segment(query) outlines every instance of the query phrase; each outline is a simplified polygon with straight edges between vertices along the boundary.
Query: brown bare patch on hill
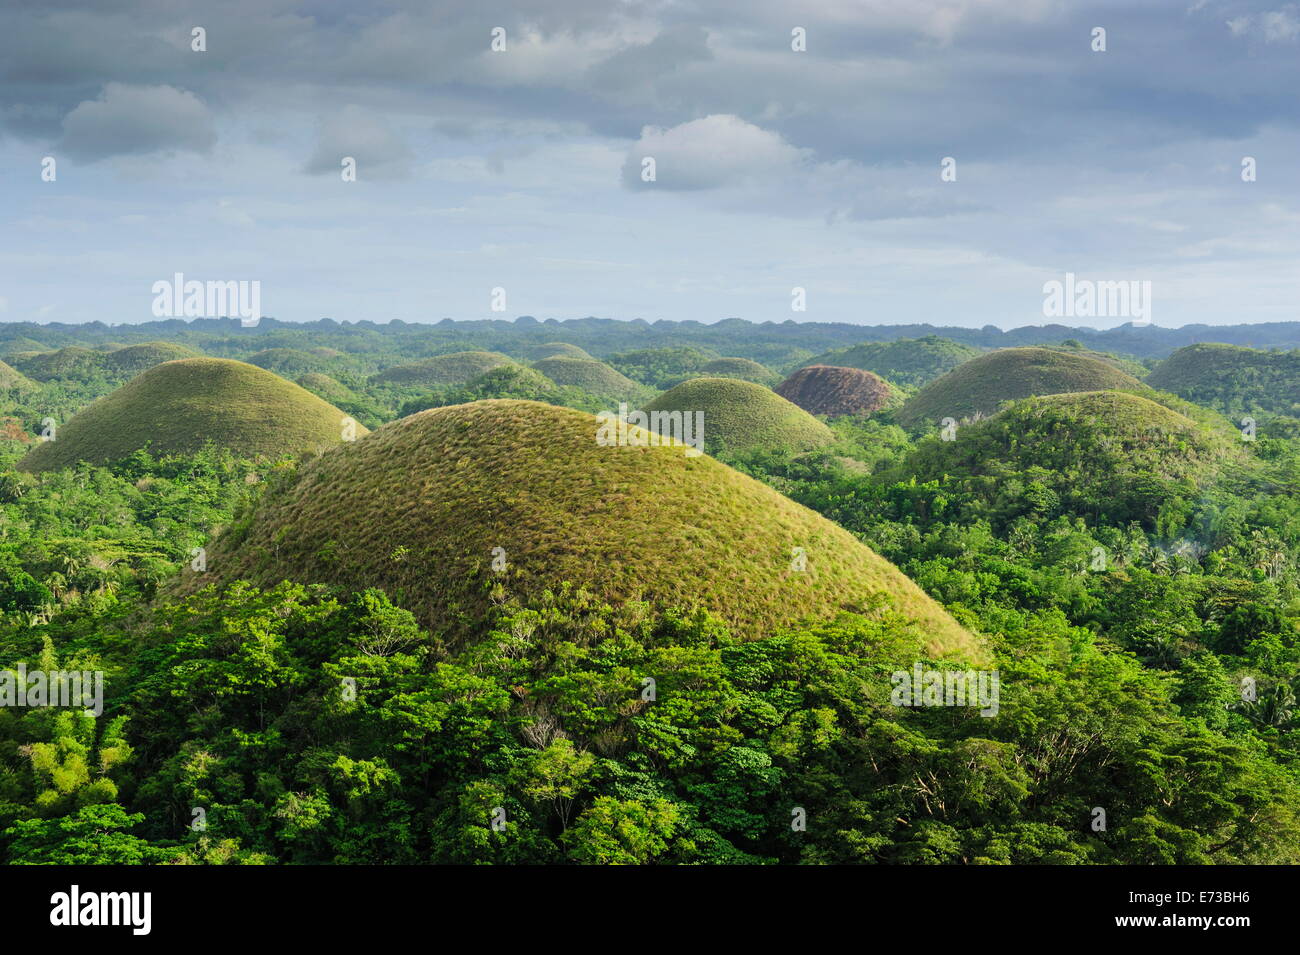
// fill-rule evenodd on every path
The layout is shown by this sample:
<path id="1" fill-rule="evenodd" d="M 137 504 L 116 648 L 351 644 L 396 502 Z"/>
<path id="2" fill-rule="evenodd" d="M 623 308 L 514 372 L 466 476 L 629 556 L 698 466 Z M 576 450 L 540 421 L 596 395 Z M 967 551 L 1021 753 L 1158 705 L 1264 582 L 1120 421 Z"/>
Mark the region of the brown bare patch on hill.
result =
<path id="1" fill-rule="evenodd" d="M 831 416 L 870 414 L 890 405 L 894 398 L 894 393 L 887 382 L 871 372 L 860 369 L 823 365 L 814 365 L 797 370 L 775 389 L 778 394 L 812 414 Z"/>

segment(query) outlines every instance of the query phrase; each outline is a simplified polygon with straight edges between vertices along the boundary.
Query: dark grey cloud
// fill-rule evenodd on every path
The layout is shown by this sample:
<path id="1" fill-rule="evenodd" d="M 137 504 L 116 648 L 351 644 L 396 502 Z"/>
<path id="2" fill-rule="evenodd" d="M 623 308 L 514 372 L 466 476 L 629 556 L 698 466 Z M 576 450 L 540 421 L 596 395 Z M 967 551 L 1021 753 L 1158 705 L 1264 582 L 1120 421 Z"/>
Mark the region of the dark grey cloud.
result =
<path id="1" fill-rule="evenodd" d="M 81 102 L 63 119 L 63 136 L 58 146 L 59 151 L 79 160 L 92 161 L 118 155 L 144 154 L 162 151 L 209 152 L 217 139 L 212 113 L 194 94 L 171 86 L 131 86 L 110 82 L 98 99 Z"/>

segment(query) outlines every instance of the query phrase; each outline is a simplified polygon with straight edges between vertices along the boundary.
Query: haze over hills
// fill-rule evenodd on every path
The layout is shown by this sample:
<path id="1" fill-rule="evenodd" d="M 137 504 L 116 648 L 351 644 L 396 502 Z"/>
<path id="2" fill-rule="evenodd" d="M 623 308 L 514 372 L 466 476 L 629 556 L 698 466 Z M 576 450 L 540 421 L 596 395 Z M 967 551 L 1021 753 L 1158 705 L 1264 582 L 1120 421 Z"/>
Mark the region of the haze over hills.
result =
<path id="1" fill-rule="evenodd" d="M 256 366 L 224 359 L 198 358 L 166 362 L 148 369 L 118 389 L 81 410 L 57 429 L 56 440 L 38 444 L 17 464 L 20 469 L 36 472 L 72 466 L 81 461 L 100 464 L 118 461 L 143 448 L 158 454 L 197 451 L 209 442 L 247 457 L 269 457 L 328 448 L 344 441 L 346 414 L 300 387 Z M 366 428 L 353 424 L 355 434 L 366 434 Z"/>
<path id="2" fill-rule="evenodd" d="M 1085 391 L 1142 389 L 1142 383 L 1129 374 L 1098 358 L 1069 351 L 1030 347 L 999 350 L 973 358 L 927 385 L 907 401 L 897 413 L 899 423 L 911 428 L 936 427 L 944 417 L 958 420 L 995 413 L 1003 401 L 1032 396 Z"/>
<path id="3" fill-rule="evenodd" d="M 510 595 L 532 594 L 567 579 L 609 600 L 648 599 L 674 606 L 709 608 L 745 636 L 808 617 L 825 619 L 844 609 L 869 614 L 893 611 L 915 621 L 925 643 L 936 653 L 978 656 L 977 641 L 901 573 L 840 528 L 759 483 L 705 456 L 688 457 L 683 446 L 603 447 L 596 442 L 597 418 L 581 412 L 531 402 L 486 401 L 422 412 L 387 425 L 365 438 L 302 464 L 292 482 L 272 489 L 250 515 L 209 547 L 209 565 L 220 579 L 323 581 L 351 588 L 382 587 L 436 632 L 459 641 L 489 608 L 489 586 L 498 581 Z M 792 548 L 803 548 L 806 569 L 792 569 Z M 491 570 L 494 555 L 506 561 L 500 575 Z M 192 577 L 187 588 L 207 582 Z"/>
<path id="4" fill-rule="evenodd" d="M 645 406 L 646 411 L 679 411 L 687 414 L 702 413 L 705 448 L 711 454 L 762 449 L 779 449 L 806 450 L 830 443 L 834 436 L 825 425 L 797 406 L 762 385 L 737 379 L 713 378 L 694 378 L 672 388 Z"/>

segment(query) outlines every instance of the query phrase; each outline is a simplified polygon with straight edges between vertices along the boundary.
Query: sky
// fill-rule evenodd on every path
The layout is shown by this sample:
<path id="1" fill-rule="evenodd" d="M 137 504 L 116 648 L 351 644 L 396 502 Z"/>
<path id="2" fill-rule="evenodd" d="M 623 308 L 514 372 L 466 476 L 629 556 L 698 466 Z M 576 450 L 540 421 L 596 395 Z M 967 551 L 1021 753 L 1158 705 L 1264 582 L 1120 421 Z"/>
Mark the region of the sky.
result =
<path id="1" fill-rule="evenodd" d="M 1056 321 L 1105 329 L 1134 316 L 1044 317 L 1045 282 L 1150 282 L 1150 321 L 1163 326 L 1300 320 L 1300 4 L 1264 2 L 1003 0 L 742 0 L 369 2 L 261 0 L 0 0 L 0 322 L 152 321 L 157 281 L 258 281 L 262 313 L 284 320 L 413 321 L 515 317 L 853 322 L 1015 327 Z"/>

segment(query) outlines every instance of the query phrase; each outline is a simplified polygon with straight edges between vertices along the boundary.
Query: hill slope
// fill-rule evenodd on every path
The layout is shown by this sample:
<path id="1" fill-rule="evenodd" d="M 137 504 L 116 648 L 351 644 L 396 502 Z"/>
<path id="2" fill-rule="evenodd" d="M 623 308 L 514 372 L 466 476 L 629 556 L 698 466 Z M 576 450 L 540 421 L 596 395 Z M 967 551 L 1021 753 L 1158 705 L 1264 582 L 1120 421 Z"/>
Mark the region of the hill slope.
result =
<path id="1" fill-rule="evenodd" d="M 645 406 L 645 411 L 662 411 L 703 412 L 703 430 L 706 450 L 711 454 L 751 450 L 788 448 L 796 450 L 805 450 L 831 443 L 833 436 L 829 429 L 802 409 L 761 385 L 736 379 L 716 378 L 699 378 L 689 380 L 669 390 Z"/>
<path id="2" fill-rule="evenodd" d="M 995 413 L 1002 402 L 1025 397 L 1088 391 L 1142 389 L 1142 384 L 1135 378 L 1109 363 L 1086 355 L 1037 347 L 1005 349 L 981 355 L 966 362 L 925 387 L 905 403 L 896 416 L 903 426 L 922 428 L 937 427 L 943 418 L 963 419 Z"/>
<path id="3" fill-rule="evenodd" d="M 776 393 L 812 414 L 831 416 L 869 414 L 900 402 L 902 396 L 885 381 L 873 373 L 861 369 L 815 365 L 804 367 L 791 375 L 776 389 Z"/>
<path id="4" fill-rule="evenodd" d="M 82 460 L 97 464 L 119 460 L 146 446 L 155 454 L 196 451 L 209 442 L 248 457 L 278 457 L 283 454 L 331 447 L 342 443 L 344 413 L 296 385 L 255 366 L 226 359 L 200 358 L 167 362 L 144 371 L 128 383 L 83 409 L 57 429 L 57 440 L 38 445 L 19 462 L 19 469 L 36 472 L 71 466 Z M 367 431 L 357 424 L 356 435 Z"/>
<path id="5" fill-rule="evenodd" d="M 803 618 L 832 616 L 842 608 L 869 612 L 891 608 L 915 621 L 932 651 L 975 651 L 975 640 L 895 568 L 842 529 L 763 485 L 705 456 L 687 457 L 680 447 L 603 447 L 596 442 L 597 418 L 581 412 L 526 401 L 486 401 L 426 411 L 388 424 L 364 439 L 304 463 L 286 485 L 271 487 L 253 512 L 210 546 L 209 566 L 225 580 L 326 582 L 352 589 L 380 586 L 435 631 L 458 642 L 489 607 L 488 585 L 500 579 L 507 592 L 526 596 L 571 580 L 610 600 L 649 599 L 684 607 L 705 607 L 722 616 L 741 635 L 756 636 Z M 499 578 L 491 568 L 495 548 L 502 548 L 507 568 Z M 791 569 L 793 547 L 805 548 L 806 570 Z M 181 587 L 198 587 L 207 581 L 195 577 Z"/>

